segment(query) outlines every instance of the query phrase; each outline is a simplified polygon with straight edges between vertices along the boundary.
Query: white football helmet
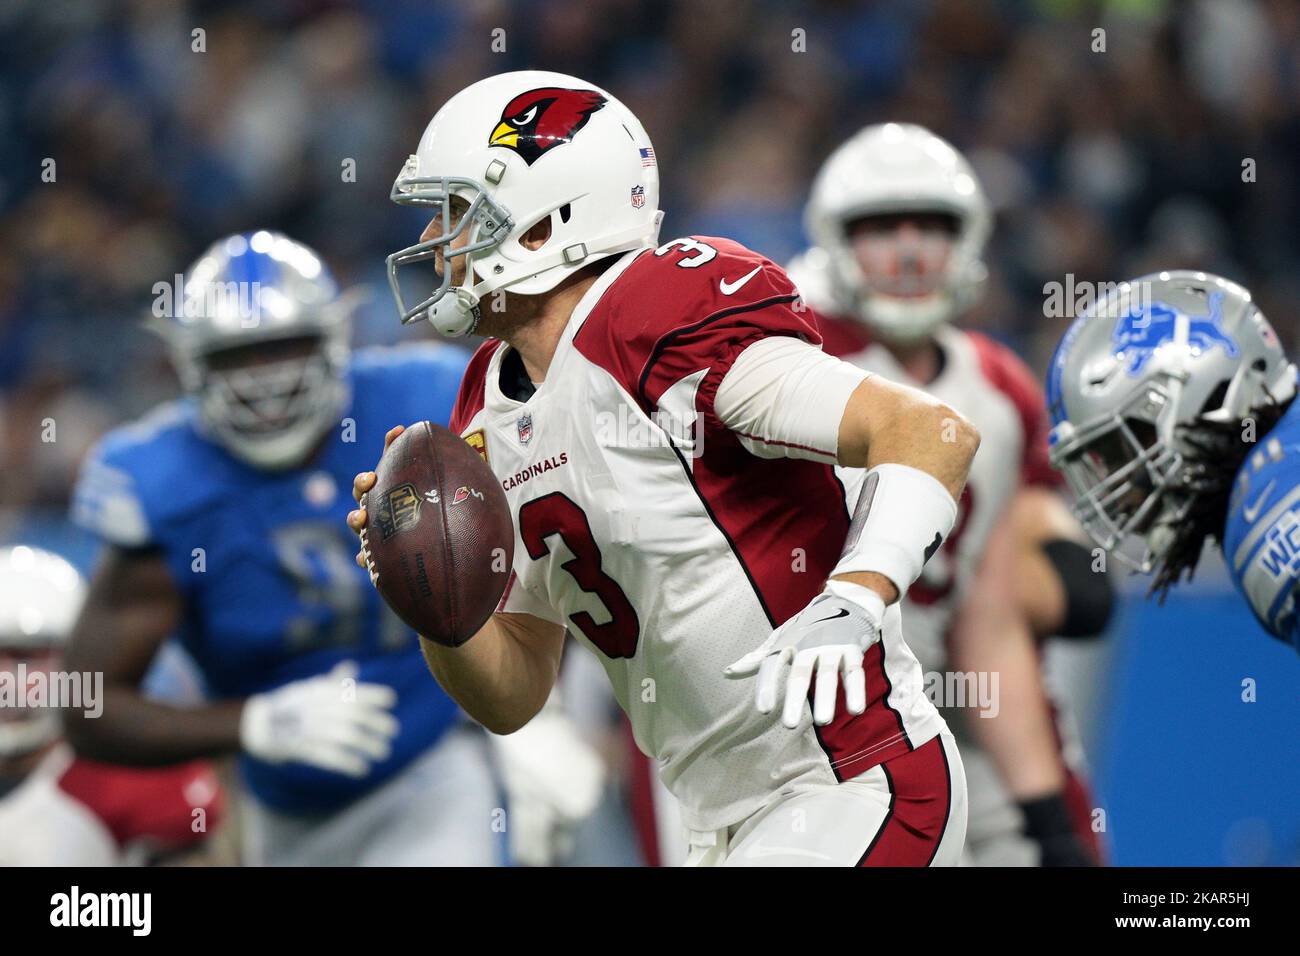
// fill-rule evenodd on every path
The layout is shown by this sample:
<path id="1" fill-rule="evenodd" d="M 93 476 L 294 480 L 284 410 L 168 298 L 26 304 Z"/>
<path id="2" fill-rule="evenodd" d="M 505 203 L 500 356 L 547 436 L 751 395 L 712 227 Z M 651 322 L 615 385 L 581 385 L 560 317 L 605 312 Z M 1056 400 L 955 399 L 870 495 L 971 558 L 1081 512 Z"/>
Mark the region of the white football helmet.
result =
<path id="1" fill-rule="evenodd" d="M 436 238 L 409 246 L 387 257 L 389 279 L 404 325 L 424 314 L 443 335 L 458 336 L 472 332 L 478 323 L 481 298 L 501 288 L 522 296 L 549 292 L 567 275 L 605 257 L 656 244 L 660 223 L 658 166 L 650 140 L 637 118 L 613 96 L 585 81 L 556 72 L 522 71 L 487 77 L 456 94 L 436 113 L 394 183 L 390 197 L 399 204 L 432 207 L 440 212 L 443 230 Z M 436 259 L 443 252 L 436 287 L 408 306 L 399 279 L 399 267 Z M 552 235 L 542 247 L 531 251 L 518 241 L 531 227 L 549 216 Z M 452 258 L 465 255 L 466 277 L 462 285 L 452 286 Z M 451 197 L 463 199 L 468 210 L 453 222 Z M 467 233 L 467 244 L 453 250 L 451 244 Z"/>
<path id="2" fill-rule="evenodd" d="M 41 549 L 26 546 L 0 548 L 0 670 L 11 671 L 17 677 L 16 667 L 22 662 L 29 674 L 35 669 L 50 670 L 57 668 L 85 596 L 85 585 L 78 571 L 62 557 Z M 34 708 L 0 708 L 0 759 L 32 752 L 57 738 L 60 726 L 57 710 L 53 707 Z"/>
<path id="3" fill-rule="evenodd" d="M 277 470 L 299 465 L 330 426 L 338 423 L 349 397 L 345 372 L 349 354 L 349 297 L 339 295 L 336 284 L 319 256 L 305 245 L 274 231 L 231 235 L 212 244 L 186 272 L 181 306 L 173 315 L 159 316 L 154 324 L 170 346 L 174 364 L 184 387 L 199 400 L 201 427 L 235 456 L 260 469 Z M 223 367 L 219 356 L 234 349 L 297 338 L 316 341 L 310 355 L 234 368 Z"/>
<path id="4" fill-rule="evenodd" d="M 863 320 L 880 338 L 901 343 L 920 341 L 939 325 L 952 319 L 973 302 L 987 273 L 981 258 L 991 229 L 990 206 L 970 164 L 950 143 L 919 125 L 888 123 L 866 127 L 839 146 L 825 162 L 816 177 L 805 213 L 807 230 L 814 242 L 828 253 L 830 270 L 841 308 Z M 849 225 L 864 218 L 903 213 L 943 213 L 957 220 L 957 234 L 941 280 L 932 292 L 922 295 L 897 296 L 870 286 L 849 241 Z"/>

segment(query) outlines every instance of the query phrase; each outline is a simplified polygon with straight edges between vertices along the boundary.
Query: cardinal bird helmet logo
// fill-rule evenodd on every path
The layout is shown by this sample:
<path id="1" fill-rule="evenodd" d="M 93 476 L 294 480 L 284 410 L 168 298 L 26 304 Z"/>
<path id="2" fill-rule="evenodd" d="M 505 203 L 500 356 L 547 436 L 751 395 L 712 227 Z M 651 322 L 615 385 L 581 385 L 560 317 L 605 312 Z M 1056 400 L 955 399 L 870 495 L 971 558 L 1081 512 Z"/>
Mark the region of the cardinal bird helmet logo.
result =
<path id="1" fill-rule="evenodd" d="M 607 101 L 601 93 L 591 90 L 544 87 L 518 94 L 504 109 L 498 124 L 489 137 L 489 146 L 507 147 L 519 154 L 530 167 L 546 151 L 568 142 L 586 125 L 592 114 L 604 107 Z"/>

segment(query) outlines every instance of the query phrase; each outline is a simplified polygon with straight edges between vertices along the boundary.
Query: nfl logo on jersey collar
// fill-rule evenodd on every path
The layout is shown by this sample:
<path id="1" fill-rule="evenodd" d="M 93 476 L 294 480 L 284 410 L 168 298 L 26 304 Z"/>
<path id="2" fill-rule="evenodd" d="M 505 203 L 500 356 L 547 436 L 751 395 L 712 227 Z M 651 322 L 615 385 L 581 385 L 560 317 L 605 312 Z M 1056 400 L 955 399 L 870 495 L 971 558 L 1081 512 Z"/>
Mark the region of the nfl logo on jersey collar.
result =
<path id="1" fill-rule="evenodd" d="M 525 446 L 528 445 L 533 435 L 533 421 L 531 413 L 526 413 L 517 420 L 517 432 L 520 443 Z"/>

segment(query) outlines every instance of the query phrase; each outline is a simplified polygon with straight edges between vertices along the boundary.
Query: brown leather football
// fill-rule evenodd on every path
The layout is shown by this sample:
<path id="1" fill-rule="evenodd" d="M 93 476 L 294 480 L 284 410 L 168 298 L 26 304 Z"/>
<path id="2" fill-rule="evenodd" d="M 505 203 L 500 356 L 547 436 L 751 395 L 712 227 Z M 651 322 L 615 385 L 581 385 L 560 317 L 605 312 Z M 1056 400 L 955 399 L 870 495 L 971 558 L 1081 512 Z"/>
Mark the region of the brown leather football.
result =
<path id="1" fill-rule="evenodd" d="M 508 503 L 496 477 L 476 450 L 449 430 L 426 421 L 410 426 L 388 447 L 376 469 L 376 483 L 362 498 L 368 517 L 362 533 L 362 551 L 373 582 L 389 606 L 410 626 L 429 640 L 451 647 L 462 645 L 485 624 L 502 597 L 513 564 L 514 530 Z"/>

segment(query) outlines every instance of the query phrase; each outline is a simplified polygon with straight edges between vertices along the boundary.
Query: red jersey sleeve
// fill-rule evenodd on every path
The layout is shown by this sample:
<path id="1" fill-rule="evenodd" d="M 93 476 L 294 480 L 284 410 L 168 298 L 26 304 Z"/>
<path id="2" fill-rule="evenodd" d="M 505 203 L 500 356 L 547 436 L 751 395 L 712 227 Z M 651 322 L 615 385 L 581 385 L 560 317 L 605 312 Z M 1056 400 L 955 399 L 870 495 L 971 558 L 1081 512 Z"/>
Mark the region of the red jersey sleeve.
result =
<path id="1" fill-rule="evenodd" d="M 822 344 L 815 317 L 803 305 L 792 282 L 776 263 L 728 239 L 688 236 L 643 252 L 606 291 L 575 336 L 575 346 L 590 360 L 612 373 L 648 414 L 653 412 L 664 392 L 682 380 L 704 371 L 696 390 L 696 407 L 713 427 L 719 426 L 712 408 L 713 395 L 735 358 L 753 342 L 771 335 L 795 336 L 817 345 Z"/>

